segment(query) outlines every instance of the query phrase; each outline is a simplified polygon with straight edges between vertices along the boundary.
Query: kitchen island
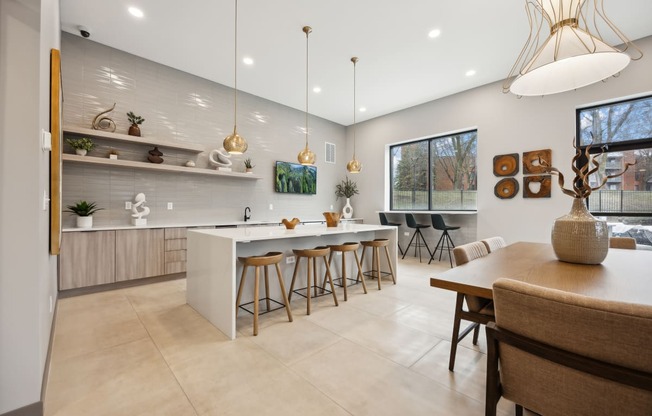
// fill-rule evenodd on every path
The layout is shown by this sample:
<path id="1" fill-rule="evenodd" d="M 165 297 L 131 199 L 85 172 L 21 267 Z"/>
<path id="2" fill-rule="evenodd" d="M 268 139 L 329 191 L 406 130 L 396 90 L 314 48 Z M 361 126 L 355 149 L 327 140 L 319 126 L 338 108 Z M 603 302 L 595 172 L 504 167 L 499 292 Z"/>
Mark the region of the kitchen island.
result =
<path id="1" fill-rule="evenodd" d="M 187 234 L 187 303 L 230 338 L 236 339 L 236 313 L 235 306 L 237 285 L 242 271 L 242 266 L 236 258 L 243 256 L 262 255 L 271 251 L 283 252 L 285 256 L 281 266 L 286 285 L 289 289 L 294 265 L 292 249 L 302 249 L 331 244 L 339 244 L 350 241 L 356 242 L 378 238 L 386 238 L 390 240 L 389 251 L 393 263 L 396 268 L 397 250 L 397 234 L 396 227 L 376 225 L 350 224 L 341 224 L 337 227 L 328 227 L 320 225 L 299 225 L 293 230 L 288 230 L 283 227 L 251 227 L 209 230 L 189 230 Z M 252 286 L 244 286 L 242 304 L 253 300 Z M 339 276 L 339 267 L 341 256 L 336 256 L 331 267 L 334 279 Z M 270 297 L 280 301 L 281 297 L 279 285 L 270 285 Z M 299 276 L 305 277 L 305 262 L 302 262 Z M 371 254 L 368 250 L 366 261 L 371 261 Z M 381 262 L 381 268 L 386 269 L 387 265 Z M 253 279 L 249 278 L 246 282 L 252 284 Z M 371 267 L 363 265 L 365 271 Z M 324 276 L 320 266 L 319 274 Z M 272 280 L 276 274 L 272 271 Z"/>

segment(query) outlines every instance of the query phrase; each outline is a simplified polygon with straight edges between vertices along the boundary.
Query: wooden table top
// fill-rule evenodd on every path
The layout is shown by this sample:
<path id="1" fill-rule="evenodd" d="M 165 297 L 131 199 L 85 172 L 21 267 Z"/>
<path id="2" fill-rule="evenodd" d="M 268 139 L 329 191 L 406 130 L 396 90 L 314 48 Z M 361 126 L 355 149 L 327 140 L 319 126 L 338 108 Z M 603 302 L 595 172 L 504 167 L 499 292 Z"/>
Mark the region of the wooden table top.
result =
<path id="1" fill-rule="evenodd" d="M 599 265 L 582 265 L 558 261 L 550 244 L 518 242 L 496 251 L 486 256 L 442 273 L 430 279 L 431 286 L 450 290 L 466 294 L 492 298 L 492 285 L 495 280 L 502 277 L 518 280 L 541 286 L 580 294 L 601 299 L 648 305 L 652 305 L 652 251 L 640 250 L 610 249 L 604 262 Z"/>

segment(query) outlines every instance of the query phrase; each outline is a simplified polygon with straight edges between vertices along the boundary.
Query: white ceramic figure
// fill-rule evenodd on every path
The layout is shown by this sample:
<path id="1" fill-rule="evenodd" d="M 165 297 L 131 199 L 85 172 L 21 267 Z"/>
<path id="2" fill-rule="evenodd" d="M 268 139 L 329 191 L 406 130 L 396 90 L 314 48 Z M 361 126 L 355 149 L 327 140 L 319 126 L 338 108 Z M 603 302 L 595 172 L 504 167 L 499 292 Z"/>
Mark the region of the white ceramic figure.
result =
<path id="1" fill-rule="evenodd" d="M 227 152 L 226 152 L 224 148 L 219 149 L 215 149 L 210 152 L 209 157 L 209 162 L 217 168 L 231 168 L 232 162 L 230 159 L 231 155 Z"/>
<path id="2" fill-rule="evenodd" d="M 146 197 L 144 193 L 138 193 L 132 206 L 132 221 L 133 225 L 145 225 L 147 220 L 143 217 L 147 216 L 150 212 L 150 208 L 145 206 L 146 201 Z"/>

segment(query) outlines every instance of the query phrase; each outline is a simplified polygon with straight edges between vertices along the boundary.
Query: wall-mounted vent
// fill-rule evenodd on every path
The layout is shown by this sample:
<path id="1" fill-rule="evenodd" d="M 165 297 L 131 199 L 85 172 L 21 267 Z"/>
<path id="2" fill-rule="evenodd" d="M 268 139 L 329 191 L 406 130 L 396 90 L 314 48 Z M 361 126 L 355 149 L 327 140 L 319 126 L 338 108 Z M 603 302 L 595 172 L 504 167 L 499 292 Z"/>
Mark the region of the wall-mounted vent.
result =
<path id="1" fill-rule="evenodd" d="M 325 162 L 328 163 L 335 164 L 336 162 L 336 144 L 332 143 L 325 142 Z"/>

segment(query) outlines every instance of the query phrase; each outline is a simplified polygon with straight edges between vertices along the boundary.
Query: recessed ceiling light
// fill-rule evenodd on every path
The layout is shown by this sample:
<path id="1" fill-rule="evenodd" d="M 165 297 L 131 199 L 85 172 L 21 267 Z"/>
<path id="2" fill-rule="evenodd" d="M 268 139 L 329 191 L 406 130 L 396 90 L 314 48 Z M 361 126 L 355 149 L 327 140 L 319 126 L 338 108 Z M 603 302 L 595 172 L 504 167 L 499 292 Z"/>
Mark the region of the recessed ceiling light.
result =
<path id="1" fill-rule="evenodd" d="M 243 59 L 243 63 L 247 65 L 253 65 L 254 61 L 251 57 L 244 57 Z"/>
<path id="2" fill-rule="evenodd" d="M 433 29 L 428 33 L 428 37 L 431 38 L 436 38 L 440 36 L 441 34 L 441 30 L 437 29 Z"/>
<path id="3" fill-rule="evenodd" d="M 316 85 L 313 89 L 313 92 L 316 93 L 320 93 L 322 91 L 321 87 L 317 86 Z"/>
<path id="4" fill-rule="evenodd" d="M 129 7 L 128 9 L 129 13 L 138 18 L 142 18 L 144 15 L 143 11 L 141 9 L 134 7 Z"/>
<path id="5" fill-rule="evenodd" d="M 474 76 L 476 73 L 476 71 L 474 70 L 469 70 L 464 74 L 468 77 Z"/>
<path id="6" fill-rule="evenodd" d="M 360 107 L 359 110 L 361 112 L 365 112 L 367 111 L 366 107 Z"/>

